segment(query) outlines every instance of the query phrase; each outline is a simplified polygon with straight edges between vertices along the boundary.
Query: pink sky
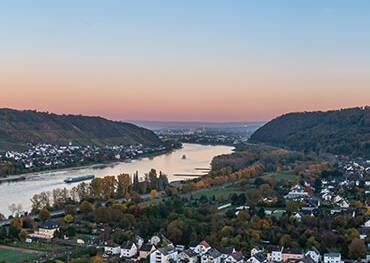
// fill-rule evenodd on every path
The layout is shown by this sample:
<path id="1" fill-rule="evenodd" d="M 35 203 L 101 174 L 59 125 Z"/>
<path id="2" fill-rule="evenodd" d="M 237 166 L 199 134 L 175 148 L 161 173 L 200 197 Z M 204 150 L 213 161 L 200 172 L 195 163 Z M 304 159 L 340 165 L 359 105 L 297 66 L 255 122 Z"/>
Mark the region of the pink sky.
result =
<path id="1" fill-rule="evenodd" d="M 227 1 L 147 1 L 143 4 L 133 1 L 114 1 L 91 1 L 87 4 L 79 1 L 40 1 L 36 3 L 28 1 L 0 1 L 0 75 L 0 106 L 19 109 L 33 109 L 58 113 L 97 115 L 118 120 L 229 121 L 249 121 L 268 120 L 281 114 L 294 111 L 323 110 L 370 105 L 370 10 L 368 1 L 341 2 L 337 1 L 248 1 L 236 0 L 231 4 Z"/>
<path id="2" fill-rule="evenodd" d="M 0 85 L 1 89 L 0 106 L 21 109 L 34 109 L 59 113 L 67 113 L 93 115 L 98 115 L 117 120 L 132 120 L 137 119 L 144 120 L 209 121 L 244 121 L 267 120 L 286 112 L 312 110 L 322 110 L 369 105 L 370 91 L 370 80 L 360 74 L 349 74 L 345 75 L 333 74 L 325 76 L 321 74 L 278 71 L 264 74 L 255 71 L 234 73 L 213 71 L 206 69 L 191 71 L 187 69 L 169 71 L 159 68 L 149 70 L 141 69 L 122 69 L 122 71 L 100 67 L 90 67 L 80 70 L 61 65 L 42 68 L 24 64 L 24 68 L 3 68 L 0 77 Z"/>

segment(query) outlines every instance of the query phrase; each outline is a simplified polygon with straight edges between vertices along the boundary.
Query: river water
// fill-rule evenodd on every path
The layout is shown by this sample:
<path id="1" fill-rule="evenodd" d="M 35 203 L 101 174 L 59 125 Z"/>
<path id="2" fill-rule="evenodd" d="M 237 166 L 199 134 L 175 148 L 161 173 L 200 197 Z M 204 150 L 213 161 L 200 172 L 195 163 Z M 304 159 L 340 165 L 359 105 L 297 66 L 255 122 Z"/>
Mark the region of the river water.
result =
<path id="1" fill-rule="evenodd" d="M 131 175 L 137 171 L 141 177 L 152 168 L 167 174 L 169 181 L 188 179 L 194 177 L 182 177 L 174 176 L 175 174 L 200 175 L 205 172 L 195 168 L 209 168 L 212 158 L 218 155 L 232 153 L 233 147 L 226 146 L 216 146 L 193 144 L 184 144 L 182 149 L 179 149 L 167 154 L 160 155 L 152 158 L 144 158 L 127 162 L 120 162 L 105 166 L 96 165 L 85 167 L 53 171 L 49 171 L 40 173 L 28 174 L 26 181 L 0 184 L 0 213 L 6 215 L 10 214 L 8 207 L 11 203 L 20 204 L 25 211 L 29 210 L 31 206 L 30 198 L 35 194 L 44 191 L 50 191 L 56 188 L 63 188 L 65 187 L 69 189 L 79 183 L 69 184 L 65 184 L 64 179 L 75 176 L 90 175 L 95 175 L 95 177 L 102 177 L 110 175 L 117 175 L 121 173 L 127 173 Z M 185 154 L 186 158 L 182 158 Z"/>

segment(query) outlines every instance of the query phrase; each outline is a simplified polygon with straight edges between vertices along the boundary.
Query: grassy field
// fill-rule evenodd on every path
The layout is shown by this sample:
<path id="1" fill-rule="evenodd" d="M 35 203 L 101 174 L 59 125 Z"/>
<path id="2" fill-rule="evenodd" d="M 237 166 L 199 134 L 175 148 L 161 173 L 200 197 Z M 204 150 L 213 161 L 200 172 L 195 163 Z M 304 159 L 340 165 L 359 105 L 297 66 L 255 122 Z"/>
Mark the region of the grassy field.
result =
<path id="1" fill-rule="evenodd" d="M 36 256 L 28 253 L 23 253 L 6 249 L 0 248 L 0 261 L 4 261 L 10 263 L 20 263 L 33 258 Z"/>
<path id="2" fill-rule="evenodd" d="M 198 199 L 202 196 L 206 196 L 208 198 L 212 198 L 214 195 L 217 200 L 221 198 L 227 199 L 231 194 L 237 193 L 238 194 L 243 192 L 233 185 L 225 185 L 227 186 L 223 186 L 213 187 L 208 189 L 204 189 L 190 193 L 189 193 L 184 196 L 190 197 L 191 195 L 193 199 Z"/>
<path id="3" fill-rule="evenodd" d="M 296 174 L 284 172 L 275 172 L 273 173 L 267 173 L 262 177 L 266 178 L 275 176 L 277 179 L 284 180 L 291 182 L 296 182 L 298 178 L 298 176 Z"/>

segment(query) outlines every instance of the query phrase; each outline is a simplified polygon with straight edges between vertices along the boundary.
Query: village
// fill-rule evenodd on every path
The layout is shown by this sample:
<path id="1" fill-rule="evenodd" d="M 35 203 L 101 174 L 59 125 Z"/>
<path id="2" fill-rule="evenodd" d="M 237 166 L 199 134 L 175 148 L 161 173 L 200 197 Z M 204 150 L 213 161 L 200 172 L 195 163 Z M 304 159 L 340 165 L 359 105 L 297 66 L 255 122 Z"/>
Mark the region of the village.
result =
<path id="1" fill-rule="evenodd" d="M 179 147 L 179 144 L 173 143 L 169 143 L 161 145 L 151 146 L 145 146 L 141 144 L 129 145 L 119 145 L 109 146 L 107 145 L 102 147 L 96 146 L 88 146 L 75 145 L 71 143 L 67 145 L 37 144 L 33 144 L 29 143 L 26 151 L 19 152 L 17 151 L 12 151 L 0 152 L 0 176 L 4 176 L 14 174 L 31 172 L 71 167 L 83 165 L 108 162 L 129 160 L 148 155 L 162 153 L 170 150 L 170 149 Z"/>

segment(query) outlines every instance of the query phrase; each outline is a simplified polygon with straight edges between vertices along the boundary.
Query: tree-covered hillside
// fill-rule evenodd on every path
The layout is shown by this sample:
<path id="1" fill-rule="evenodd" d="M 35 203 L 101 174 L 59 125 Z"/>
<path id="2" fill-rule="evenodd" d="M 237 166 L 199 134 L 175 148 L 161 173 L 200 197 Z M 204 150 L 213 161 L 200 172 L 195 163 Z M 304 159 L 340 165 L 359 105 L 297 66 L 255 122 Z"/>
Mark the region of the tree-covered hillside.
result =
<path id="1" fill-rule="evenodd" d="M 271 121 L 256 131 L 250 138 L 250 142 L 255 143 L 263 143 L 308 152 L 328 152 L 336 154 L 359 156 L 370 158 L 370 107 L 354 108 L 323 112 L 313 112 L 291 113 L 283 115 Z"/>
<path id="2" fill-rule="evenodd" d="M 159 138 L 151 131 L 128 123 L 112 121 L 99 117 L 90 117 L 78 115 L 61 115 L 32 111 L 20 111 L 9 109 L 0 109 L 0 150 L 13 149 L 19 149 L 23 147 L 28 143 L 36 143 L 67 144 L 72 141 L 74 144 L 89 145 L 96 145 L 100 146 L 105 145 L 130 144 L 134 144 L 138 143 L 148 145 L 160 144 Z"/>

